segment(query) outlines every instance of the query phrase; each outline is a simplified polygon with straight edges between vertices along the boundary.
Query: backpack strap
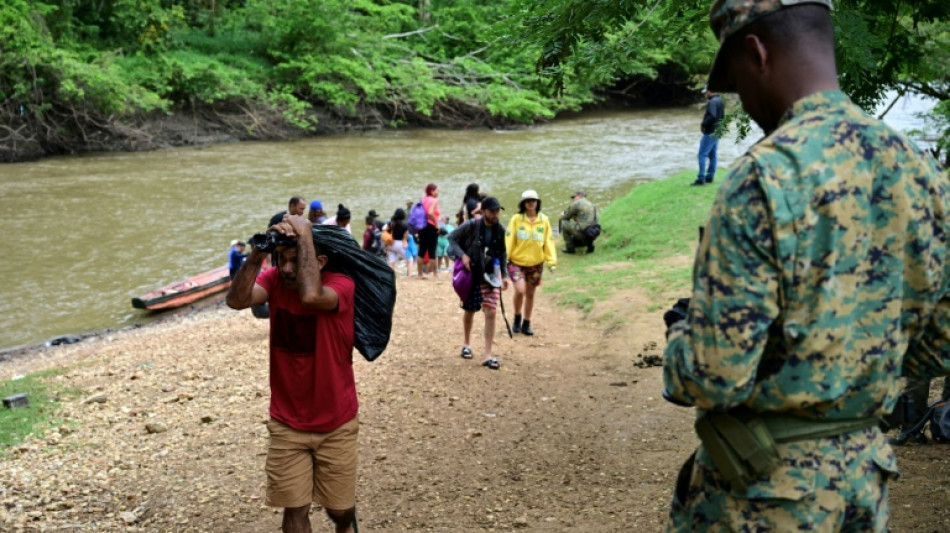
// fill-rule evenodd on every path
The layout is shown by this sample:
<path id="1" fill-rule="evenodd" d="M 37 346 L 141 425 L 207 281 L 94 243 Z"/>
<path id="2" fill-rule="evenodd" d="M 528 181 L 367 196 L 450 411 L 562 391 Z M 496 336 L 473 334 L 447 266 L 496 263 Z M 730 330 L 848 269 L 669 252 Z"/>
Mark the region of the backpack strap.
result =
<path id="1" fill-rule="evenodd" d="M 923 429 L 933 416 L 937 406 L 940 402 L 936 402 L 928 407 L 927 409 L 918 421 L 910 428 L 901 432 L 901 437 L 914 435 L 923 432 Z"/>

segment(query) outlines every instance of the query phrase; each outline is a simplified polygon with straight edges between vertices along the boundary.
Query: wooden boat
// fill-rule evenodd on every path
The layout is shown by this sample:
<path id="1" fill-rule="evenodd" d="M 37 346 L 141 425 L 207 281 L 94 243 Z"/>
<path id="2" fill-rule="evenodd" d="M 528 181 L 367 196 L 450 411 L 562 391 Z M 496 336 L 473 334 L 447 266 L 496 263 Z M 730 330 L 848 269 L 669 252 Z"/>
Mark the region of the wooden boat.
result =
<path id="1" fill-rule="evenodd" d="M 230 286 L 229 266 L 223 266 L 165 286 L 137 297 L 132 298 L 132 306 L 137 309 L 158 310 L 170 309 L 189 304 L 204 297 L 226 290 Z"/>

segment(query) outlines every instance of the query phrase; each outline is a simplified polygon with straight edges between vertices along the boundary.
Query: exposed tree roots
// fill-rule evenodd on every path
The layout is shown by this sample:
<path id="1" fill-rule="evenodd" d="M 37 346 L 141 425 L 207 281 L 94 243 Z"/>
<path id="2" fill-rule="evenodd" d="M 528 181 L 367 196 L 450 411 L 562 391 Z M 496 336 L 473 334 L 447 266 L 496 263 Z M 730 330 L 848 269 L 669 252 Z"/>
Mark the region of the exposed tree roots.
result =
<path id="1" fill-rule="evenodd" d="M 251 102 L 234 102 L 180 107 L 170 114 L 154 113 L 149 115 L 111 116 L 80 107 L 54 104 L 40 110 L 8 102 L 0 104 L 0 162 L 11 162 L 35 159 L 46 156 L 101 151 L 143 151 L 179 146 L 198 145 L 245 140 L 282 140 L 304 136 L 400 126 L 459 128 L 510 126 L 514 124 L 492 116 L 484 107 L 464 102 L 438 102 L 428 116 L 420 113 L 408 102 L 394 102 L 357 108 L 356 113 L 322 106 L 309 118 L 314 127 L 306 130 L 294 124 L 280 110 L 268 105 Z"/>

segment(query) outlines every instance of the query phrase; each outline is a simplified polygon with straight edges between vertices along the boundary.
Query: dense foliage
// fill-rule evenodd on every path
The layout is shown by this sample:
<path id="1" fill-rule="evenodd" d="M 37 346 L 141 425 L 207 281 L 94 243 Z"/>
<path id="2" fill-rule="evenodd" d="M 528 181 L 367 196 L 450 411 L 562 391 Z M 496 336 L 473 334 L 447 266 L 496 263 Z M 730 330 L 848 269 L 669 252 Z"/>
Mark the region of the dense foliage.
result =
<path id="1" fill-rule="evenodd" d="M 602 82 L 611 76 L 631 70 L 630 56 L 643 57 L 636 52 L 644 47 L 687 67 L 688 72 L 698 72 L 700 67 L 708 68 L 717 44 L 708 26 L 708 9 L 712 2 L 702 0 L 523 0 L 521 10 L 531 42 L 542 50 L 537 57 L 537 67 L 540 73 L 549 77 L 557 88 L 563 88 L 566 83 Z M 929 96 L 938 100 L 929 132 L 923 134 L 943 150 L 950 165 L 950 128 L 950 75 L 946 67 L 950 58 L 950 3 L 945 0 L 835 0 L 833 14 L 837 44 L 837 58 L 842 88 L 858 104 L 871 111 L 880 106 L 889 91 L 912 92 Z"/>
<path id="2" fill-rule="evenodd" d="M 492 26 L 505 18 L 511 1 L 281 0 L 7 0 L 0 7 L 0 160 L 67 151 L 122 147 L 134 148 L 153 146 L 159 133 L 167 135 L 173 127 L 149 128 L 147 122 L 186 114 L 205 125 L 242 138 L 273 138 L 288 134 L 349 126 L 372 127 L 406 124 L 485 125 L 534 121 L 577 106 L 591 98 L 590 92 L 580 88 L 552 98 L 532 67 L 537 50 L 529 46 L 504 47 Z"/>
<path id="3" fill-rule="evenodd" d="M 272 138 L 352 127 L 384 127 L 404 125 L 489 126 L 546 119 L 565 109 L 575 109 L 604 95 L 651 102 L 651 90 L 667 103 L 695 98 L 718 44 L 707 25 L 709 0 L 102 0 L 5 0 L 0 6 L 0 161 L 80 150 L 135 149 L 196 141 L 183 131 L 202 129 L 209 137 Z M 879 105 L 887 91 L 914 91 L 940 100 L 928 134 L 945 151 L 950 143 L 950 83 L 947 72 L 950 3 L 943 0 L 838 0 L 834 11 L 842 85 L 855 101 L 869 109 Z"/>

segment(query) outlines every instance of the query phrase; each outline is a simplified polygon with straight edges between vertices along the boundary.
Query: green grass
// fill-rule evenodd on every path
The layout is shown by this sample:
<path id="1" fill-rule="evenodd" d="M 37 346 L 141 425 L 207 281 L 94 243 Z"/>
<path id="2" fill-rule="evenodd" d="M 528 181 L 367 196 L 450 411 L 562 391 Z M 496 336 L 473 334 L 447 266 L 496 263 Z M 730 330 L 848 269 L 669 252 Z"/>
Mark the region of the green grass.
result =
<path id="1" fill-rule="evenodd" d="M 607 299 L 621 291 L 635 287 L 645 290 L 649 296 L 660 296 L 671 291 L 685 292 L 690 290 L 691 265 L 679 266 L 666 260 L 679 255 L 693 256 L 698 236 L 698 227 L 705 224 L 718 186 L 689 187 L 694 178 L 694 172 L 685 172 L 665 179 L 635 185 L 629 193 L 607 206 L 600 206 L 599 215 L 603 233 L 596 243 L 596 253 L 571 255 L 559 253 L 559 277 L 545 287 L 564 305 L 575 307 L 586 313 L 590 311 L 596 301 Z M 670 302 L 656 301 L 654 310 L 667 306 Z"/>
<path id="2" fill-rule="evenodd" d="M 14 409 L 0 408 L 0 455 L 4 454 L 7 449 L 21 442 L 28 435 L 62 425 L 63 421 L 56 417 L 61 402 L 75 398 L 81 394 L 81 390 L 60 386 L 53 383 L 51 378 L 62 373 L 66 369 L 56 369 L 26 376 L 17 380 L 8 380 L 0 382 L 0 399 L 20 393 L 27 393 L 31 407 Z"/>

